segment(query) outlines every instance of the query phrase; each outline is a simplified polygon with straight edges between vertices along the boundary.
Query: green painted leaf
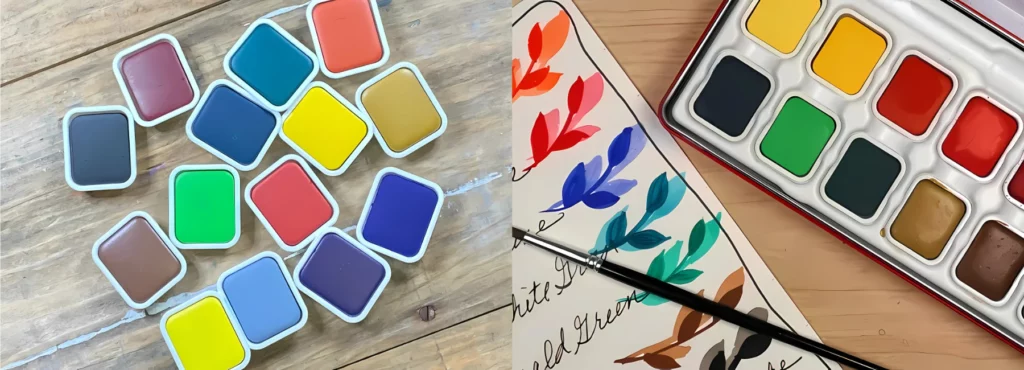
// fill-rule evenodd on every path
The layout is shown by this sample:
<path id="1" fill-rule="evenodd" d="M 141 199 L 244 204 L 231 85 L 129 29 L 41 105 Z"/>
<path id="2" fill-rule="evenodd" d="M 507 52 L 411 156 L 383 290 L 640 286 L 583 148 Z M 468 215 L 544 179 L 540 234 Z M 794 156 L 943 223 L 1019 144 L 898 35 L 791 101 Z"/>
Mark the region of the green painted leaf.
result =
<path id="1" fill-rule="evenodd" d="M 655 230 L 649 230 L 644 230 L 631 234 L 627 237 L 627 241 L 630 245 L 639 250 L 645 250 L 655 248 L 670 238 Z"/>
<path id="2" fill-rule="evenodd" d="M 672 247 L 668 249 L 664 259 L 664 271 L 670 272 L 665 275 L 670 275 L 677 267 L 680 262 L 680 255 L 683 243 L 682 241 L 677 241 Z"/>
<path id="3" fill-rule="evenodd" d="M 656 306 L 668 302 L 668 300 L 656 295 L 650 294 L 648 293 L 646 297 L 639 303 L 649 306 Z"/>
<path id="4" fill-rule="evenodd" d="M 667 274 L 672 274 L 672 270 L 668 270 L 664 269 L 665 250 L 662 250 L 652 261 L 650 265 L 646 274 L 657 279 L 665 281 L 665 279 L 662 275 L 667 271 Z"/>
<path id="5" fill-rule="evenodd" d="M 667 281 L 673 284 L 681 285 L 690 283 L 700 276 L 704 271 L 693 269 L 685 269 L 685 270 L 673 272 L 669 277 Z"/>
<path id="6" fill-rule="evenodd" d="M 651 213 L 663 206 L 667 200 L 669 187 L 666 173 L 662 173 L 651 183 L 647 195 L 646 213 Z"/>
<path id="7" fill-rule="evenodd" d="M 720 232 L 720 225 L 721 213 L 718 213 L 713 221 L 704 223 L 704 236 L 701 245 L 696 250 L 688 251 L 688 255 L 684 259 L 685 265 L 688 265 L 700 259 L 713 247 L 719 236 Z M 691 243 L 691 249 L 693 249 L 693 245 Z"/>
<path id="8" fill-rule="evenodd" d="M 689 238 L 688 247 L 687 257 L 693 256 L 697 253 L 703 242 L 706 230 L 705 224 L 703 220 L 698 220 L 691 230 Z"/>

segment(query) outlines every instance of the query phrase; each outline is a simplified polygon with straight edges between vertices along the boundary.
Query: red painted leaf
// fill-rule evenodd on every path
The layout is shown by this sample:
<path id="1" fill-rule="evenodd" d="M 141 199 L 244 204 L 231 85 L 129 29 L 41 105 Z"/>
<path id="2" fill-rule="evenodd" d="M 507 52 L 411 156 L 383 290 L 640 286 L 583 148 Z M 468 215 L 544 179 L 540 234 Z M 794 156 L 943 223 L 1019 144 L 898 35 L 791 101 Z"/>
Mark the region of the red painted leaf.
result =
<path id="1" fill-rule="evenodd" d="M 531 30 L 528 40 L 528 47 L 529 55 L 532 61 L 536 61 L 540 56 L 541 52 L 543 48 L 543 33 L 539 23 L 535 23 L 534 27 Z"/>
<path id="2" fill-rule="evenodd" d="M 531 145 L 533 154 L 534 162 L 538 163 L 545 159 L 549 152 L 548 147 L 548 129 L 545 117 L 543 114 L 539 113 L 532 130 L 531 137 Z"/>
<path id="3" fill-rule="evenodd" d="M 584 131 L 574 130 L 567 133 L 557 138 L 551 148 L 551 151 L 557 151 L 569 149 L 592 135 Z"/>
<path id="4" fill-rule="evenodd" d="M 576 80 L 570 88 L 568 95 L 567 102 L 569 114 L 572 115 L 578 112 L 582 101 L 584 89 L 584 80 L 578 76 Z"/>
<path id="5" fill-rule="evenodd" d="M 549 73 L 550 67 L 547 67 L 531 72 L 525 76 L 523 78 L 520 82 L 519 87 L 520 90 L 529 90 L 539 86 L 547 77 Z"/>

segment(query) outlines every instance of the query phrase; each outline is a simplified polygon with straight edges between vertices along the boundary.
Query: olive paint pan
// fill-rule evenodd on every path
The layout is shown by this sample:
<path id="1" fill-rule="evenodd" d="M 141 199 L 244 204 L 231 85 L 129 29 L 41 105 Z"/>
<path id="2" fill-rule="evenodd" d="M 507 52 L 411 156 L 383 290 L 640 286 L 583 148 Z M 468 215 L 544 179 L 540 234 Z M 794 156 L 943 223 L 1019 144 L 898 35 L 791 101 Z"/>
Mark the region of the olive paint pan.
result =
<path id="1" fill-rule="evenodd" d="M 307 5 L 306 16 L 321 70 L 328 78 L 337 79 L 368 71 L 383 66 L 389 58 L 390 52 L 376 0 L 316 0 Z"/>
<path id="2" fill-rule="evenodd" d="M 175 168 L 169 178 L 169 228 L 170 238 L 177 247 L 183 249 L 227 249 L 236 244 L 241 234 L 241 222 L 240 215 L 241 203 L 239 174 L 233 167 L 221 164 L 209 164 L 207 165 L 183 165 Z"/>
<path id="3" fill-rule="evenodd" d="M 93 245 L 92 256 L 95 263 L 128 305 L 135 309 L 145 309 L 151 305 L 183 278 L 186 272 L 186 263 L 183 257 L 156 222 L 147 212 L 136 211 L 129 214 L 97 240 Z"/>
<path id="4" fill-rule="evenodd" d="M 725 0 L 663 101 L 658 113 L 666 128 L 872 258 L 1024 352 L 1024 289 L 1019 284 L 1024 266 L 1024 248 L 1018 238 L 1024 226 L 1024 122 L 1024 73 L 1024 41 L 1006 32 L 959 1 L 863 0 Z"/>
<path id="5" fill-rule="evenodd" d="M 137 176 L 136 161 L 136 148 L 133 119 L 127 108 L 120 106 L 76 107 L 67 112 L 63 119 L 64 176 L 67 183 L 72 189 L 79 191 L 94 191 L 124 189 L 131 185 Z"/>
<path id="6" fill-rule="evenodd" d="M 448 119 L 443 109 L 418 68 L 410 62 L 400 62 L 360 85 L 356 93 L 356 104 L 366 115 L 376 134 L 375 136 L 385 153 L 394 158 L 403 158 L 436 139 L 446 130 Z"/>
<path id="7" fill-rule="evenodd" d="M 315 237 L 317 232 L 334 224 L 338 218 L 339 208 L 336 201 L 302 157 L 289 153 L 281 158 L 261 173 L 247 185 L 244 193 L 246 203 L 281 248 L 289 252 L 294 252 L 303 248 Z"/>
<path id="8" fill-rule="evenodd" d="M 198 85 L 177 39 L 170 34 L 159 34 L 132 46 L 118 53 L 113 60 L 113 69 L 116 79 L 137 123 L 143 127 L 151 127 L 183 113 L 195 107 L 200 97 Z"/>

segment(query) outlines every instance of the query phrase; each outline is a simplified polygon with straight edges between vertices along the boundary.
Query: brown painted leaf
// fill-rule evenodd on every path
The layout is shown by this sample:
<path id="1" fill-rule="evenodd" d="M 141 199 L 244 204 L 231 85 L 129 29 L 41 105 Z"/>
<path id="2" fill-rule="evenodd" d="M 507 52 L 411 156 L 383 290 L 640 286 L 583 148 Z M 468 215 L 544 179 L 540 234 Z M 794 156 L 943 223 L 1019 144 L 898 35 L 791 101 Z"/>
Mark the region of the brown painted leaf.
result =
<path id="1" fill-rule="evenodd" d="M 679 359 L 685 357 L 690 351 L 692 347 L 686 346 L 676 346 L 661 352 L 660 354 L 671 357 L 675 359 Z"/>
<path id="2" fill-rule="evenodd" d="M 744 282 L 744 272 L 743 268 L 739 268 L 725 279 L 721 285 L 716 295 L 715 301 L 731 308 L 735 308 L 741 299 Z"/>
<path id="3" fill-rule="evenodd" d="M 683 343 L 691 339 L 695 336 L 704 315 L 703 313 L 695 311 L 691 311 L 684 319 L 678 328 L 677 341 L 679 343 Z"/>
<path id="4" fill-rule="evenodd" d="M 681 367 L 673 358 L 668 356 L 659 354 L 648 353 L 643 355 L 643 359 L 647 364 L 656 369 L 673 369 Z"/>
<path id="5" fill-rule="evenodd" d="M 683 321 L 689 314 L 692 310 L 688 307 L 682 306 L 678 314 L 673 327 L 674 328 L 673 337 L 678 337 L 680 333 L 680 328 L 682 327 Z M 703 298 L 704 291 L 702 288 L 697 294 L 698 296 Z M 702 324 L 703 322 L 706 320 L 702 320 Z"/>

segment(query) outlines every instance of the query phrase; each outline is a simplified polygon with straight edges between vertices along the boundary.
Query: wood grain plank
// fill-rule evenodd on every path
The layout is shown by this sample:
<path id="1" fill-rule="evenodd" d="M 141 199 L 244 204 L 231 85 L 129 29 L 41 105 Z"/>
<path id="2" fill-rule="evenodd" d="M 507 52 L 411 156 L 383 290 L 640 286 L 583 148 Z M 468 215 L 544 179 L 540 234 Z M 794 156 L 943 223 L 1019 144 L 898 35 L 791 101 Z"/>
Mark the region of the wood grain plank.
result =
<path id="1" fill-rule="evenodd" d="M 125 103 L 108 66 L 115 52 L 159 31 L 177 35 L 202 88 L 223 75 L 222 57 L 249 23 L 269 11 L 297 4 L 296 0 L 232 1 L 11 84 L 0 91 L 0 145 L 6 149 L 0 154 L 2 232 L 4 247 L 0 254 L 0 291 L 4 300 L 0 320 L 5 335 L 0 355 L 4 365 L 74 342 L 28 364 L 27 368 L 163 368 L 172 363 L 157 329 L 158 314 L 119 324 L 130 312 L 92 263 L 89 251 L 94 240 L 131 210 L 145 209 L 166 226 L 168 174 L 174 167 L 183 163 L 215 163 L 215 158 L 185 138 L 183 116 L 153 128 L 136 130 L 140 174 L 134 185 L 123 191 L 84 194 L 71 191 L 63 181 L 60 120 L 66 110 L 74 106 Z M 354 225 L 377 169 L 396 166 L 436 181 L 450 193 L 425 257 L 415 265 L 392 261 L 393 279 L 366 321 L 350 326 L 307 299 L 312 312 L 307 327 L 281 343 L 254 354 L 253 367 L 277 368 L 315 364 L 317 368 L 340 366 L 505 305 L 510 277 L 506 227 L 510 210 L 510 183 L 503 178 L 512 152 L 507 138 L 510 109 L 508 102 L 509 3 L 501 0 L 461 0 L 453 1 L 396 1 L 381 10 L 392 51 L 391 63 L 408 59 L 419 66 L 450 118 L 448 131 L 432 144 L 402 161 L 388 157 L 372 143 L 342 178 L 321 177 L 342 208 L 337 227 Z M 185 251 L 190 272 L 165 298 L 209 287 L 224 270 L 261 250 L 279 250 L 248 209 L 243 211 L 243 238 L 228 251 Z M 302 9 L 273 18 L 308 46 L 311 40 Z M 243 185 L 290 148 L 276 140 L 261 167 L 242 174 Z M 328 82 L 348 98 L 372 73 Z M 422 322 L 414 312 L 427 304 L 436 307 L 437 318 Z"/>
<path id="2" fill-rule="evenodd" d="M 716 163 L 693 147 L 683 144 L 683 149 L 756 249 L 825 342 L 865 356 L 891 368 L 910 369 L 1024 369 L 1024 356 L 849 247 Z M 651 106 L 657 107 L 721 0 L 712 0 L 623 2 L 614 0 L 574 0 Z"/>
<path id="3" fill-rule="evenodd" d="M 4 51 L 0 65 L 0 84 L 6 84 L 15 79 L 134 35 L 144 30 L 221 3 L 228 0 L 181 0 L 173 1 L 151 0 L 113 1 L 107 0 L 40 0 L 36 1 L 8 1 L 0 10 L 0 46 Z"/>

